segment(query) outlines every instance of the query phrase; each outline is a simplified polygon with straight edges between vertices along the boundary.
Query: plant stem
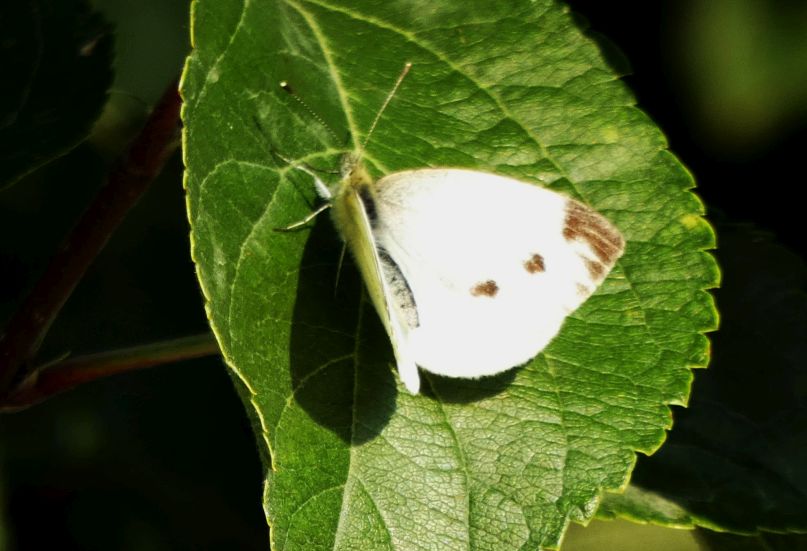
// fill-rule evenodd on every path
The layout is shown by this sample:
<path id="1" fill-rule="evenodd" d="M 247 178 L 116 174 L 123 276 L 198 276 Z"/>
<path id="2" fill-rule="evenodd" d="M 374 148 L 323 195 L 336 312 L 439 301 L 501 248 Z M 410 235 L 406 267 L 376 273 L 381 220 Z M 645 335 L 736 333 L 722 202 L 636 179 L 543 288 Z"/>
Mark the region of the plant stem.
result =
<path id="1" fill-rule="evenodd" d="M 181 103 L 177 87 L 177 82 L 173 82 L 164 93 L 143 128 L 130 147 L 116 162 L 108 176 L 106 182 L 56 253 L 34 288 L 13 316 L 0 339 L 0 397 L 5 396 L 15 382 L 25 378 L 31 368 L 31 363 L 53 321 L 93 261 L 103 248 L 112 234 L 161 170 L 165 162 L 175 150 L 178 144 L 176 137 Z"/>
<path id="2" fill-rule="evenodd" d="M 34 370 L 12 394 L 0 403 L 0 411 L 15 411 L 38 403 L 54 395 L 71 389 L 78 385 L 112 375 L 146 368 L 182 360 L 214 355 L 219 353 L 218 345 L 211 333 L 198 335 L 127 348 L 74 357 Z"/>

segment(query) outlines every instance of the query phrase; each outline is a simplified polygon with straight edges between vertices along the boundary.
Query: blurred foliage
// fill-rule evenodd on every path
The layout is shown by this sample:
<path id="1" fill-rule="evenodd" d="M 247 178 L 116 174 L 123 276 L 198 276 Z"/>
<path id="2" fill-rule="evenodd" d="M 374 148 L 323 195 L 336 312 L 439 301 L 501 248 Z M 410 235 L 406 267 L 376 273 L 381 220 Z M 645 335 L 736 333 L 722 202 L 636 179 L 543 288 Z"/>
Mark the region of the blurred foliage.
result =
<path id="1" fill-rule="evenodd" d="M 32 409 L 0 417 L 0 548 L 21 551 L 32 549 L 267 549 L 268 533 L 261 509 L 262 474 L 248 422 L 218 357 L 106 379 Z M 116 78 L 110 103 L 90 142 L 26 177 L 23 183 L 0 194 L 0 320 L 6 320 L 99 186 L 108 166 L 139 127 L 150 104 L 180 71 L 187 49 L 188 1 L 147 0 L 139 2 L 96 3 L 117 30 Z M 178 154 L 112 239 L 56 321 L 40 354 L 45 360 L 68 352 L 85 353 L 205 331 L 207 324 L 188 251 L 181 162 Z"/>
<path id="2" fill-rule="evenodd" d="M 220 360 L 215 357 L 103 380 L 20 413 L 0 417 L 0 479 L 11 549 L 128 549 L 265 549 L 268 535 L 260 505 L 262 474 L 249 425 Z M 179 158 L 173 161 L 111 241 L 56 321 L 41 356 L 49 359 L 68 350 L 83 353 L 205 331 L 207 326 L 187 249 L 187 235 Z M 3 194 L 0 215 L 2 262 L 14 275 L 11 290 L 3 286 L 2 314 L 5 318 L 12 303 L 35 274 L 99 181 L 101 173 L 87 170 L 102 163 L 90 148 L 82 147 Z M 72 192 L 65 182 L 87 187 L 82 193 Z M 39 218 L 52 220 L 42 227 L 29 222 Z M 14 232 L 19 227 L 31 227 L 29 232 Z"/>
<path id="3" fill-rule="evenodd" d="M 147 105 L 151 105 L 159 98 L 168 82 L 179 74 L 189 49 L 189 30 L 188 26 L 190 0 L 141 0 L 134 2 L 127 0 L 90 0 L 115 26 L 115 77 L 112 91 L 131 95 Z"/>
<path id="4" fill-rule="evenodd" d="M 703 133 L 698 142 L 710 150 L 733 156 L 751 154 L 781 140 L 782 135 L 804 126 L 807 116 L 807 3 L 763 0 L 686 0 L 671 60 L 674 68 L 682 80 L 681 88 L 689 97 L 696 127 Z"/>
<path id="5" fill-rule="evenodd" d="M 3 61 L 4 86 L 0 87 L 0 188 L 15 182 L 22 176 L 68 151 L 83 140 L 104 104 L 111 79 L 112 35 L 108 23 L 83 0 L 43 0 L 38 2 L 22 1 L 0 3 L 0 57 Z"/>

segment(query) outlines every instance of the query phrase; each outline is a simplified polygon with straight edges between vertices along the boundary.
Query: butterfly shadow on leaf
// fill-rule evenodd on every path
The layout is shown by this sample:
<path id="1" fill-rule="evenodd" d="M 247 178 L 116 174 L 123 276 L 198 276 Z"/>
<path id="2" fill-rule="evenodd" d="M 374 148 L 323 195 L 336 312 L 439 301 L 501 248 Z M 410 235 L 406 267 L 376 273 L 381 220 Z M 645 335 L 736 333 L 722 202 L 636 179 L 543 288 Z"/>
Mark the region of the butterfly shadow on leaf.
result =
<path id="1" fill-rule="evenodd" d="M 505 391 L 512 383 L 519 368 L 514 368 L 499 374 L 476 379 L 465 379 L 445 377 L 421 371 L 422 393 L 438 401 L 449 403 L 471 403 L 491 397 Z"/>
<path id="2" fill-rule="evenodd" d="M 291 376 L 295 390 L 294 399 L 313 420 L 332 431 L 347 443 L 358 444 L 371 440 L 380 434 L 395 411 L 398 395 L 394 372 L 395 360 L 389 339 L 364 289 L 358 270 L 350 257 L 346 258 L 336 287 L 338 259 L 342 245 L 326 216 L 320 216 L 316 220 L 303 254 L 292 326 L 290 358 Z M 421 371 L 422 383 L 421 395 L 415 399 L 434 400 L 449 403 L 471 403 L 501 393 L 512 383 L 517 369 L 513 369 L 499 375 L 477 379 L 462 379 L 443 377 Z"/>
<path id="3" fill-rule="evenodd" d="M 332 431 L 347 443 L 360 444 L 376 437 L 386 425 L 395 409 L 397 393 L 395 379 L 390 366 L 395 365 L 392 351 L 384 329 L 362 287 L 361 279 L 350 258 L 346 258 L 336 288 L 338 259 L 342 245 L 328 216 L 318 216 L 303 253 L 292 325 L 290 359 L 291 378 L 295 389 L 294 399 L 314 421 Z"/>

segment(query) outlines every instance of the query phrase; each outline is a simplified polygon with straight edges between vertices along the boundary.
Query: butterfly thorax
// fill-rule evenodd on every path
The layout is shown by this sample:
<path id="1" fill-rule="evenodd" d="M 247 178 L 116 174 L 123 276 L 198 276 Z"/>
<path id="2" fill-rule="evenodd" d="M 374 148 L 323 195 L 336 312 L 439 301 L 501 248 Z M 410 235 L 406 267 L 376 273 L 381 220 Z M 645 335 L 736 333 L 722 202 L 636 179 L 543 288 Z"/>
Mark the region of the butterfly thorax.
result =
<path id="1" fill-rule="evenodd" d="M 340 169 L 341 178 L 333 195 L 332 206 L 332 214 L 343 237 L 350 244 L 355 234 L 366 231 L 359 223 L 356 228 L 357 220 L 364 218 L 370 226 L 374 223 L 375 212 L 372 188 L 373 180 L 356 153 L 348 153 L 342 157 Z"/>

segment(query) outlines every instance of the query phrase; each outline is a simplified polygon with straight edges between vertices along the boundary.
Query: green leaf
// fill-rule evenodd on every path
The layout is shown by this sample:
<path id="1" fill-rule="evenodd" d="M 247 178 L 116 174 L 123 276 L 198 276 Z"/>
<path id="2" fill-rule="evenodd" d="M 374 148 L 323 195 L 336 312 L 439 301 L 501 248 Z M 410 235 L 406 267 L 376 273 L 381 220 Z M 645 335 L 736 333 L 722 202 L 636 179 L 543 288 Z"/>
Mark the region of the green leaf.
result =
<path id="1" fill-rule="evenodd" d="M 685 508 L 661 494 L 638 486 L 632 482 L 622 493 L 605 493 L 595 516 L 600 519 L 629 519 L 638 523 L 647 523 L 674 528 L 693 528 L 696 524 L 695 520 Z"/>
<path id="2" fill-rule="evenodd" d="M 85 0 L 15 0 L 0 4 L 0 56 L 3 60 L 3 85 L 0 92 L 0 188 L 13 183 L 24 175 L 70 150 L 85 138 L 104 105 L 112 77 L 112 35 L 108 26 L 97 12 L 92 11 Z"/>
<path id="3" fill-rule="evenodd" d="M 598 551 L 607 550 L 630 551 L 645 551 L 649 549 L 655 551 L 708 551 L 710 548 L 704 546 L 699 540 L 697 531 L 691 530 L 674 530 L 658 526 L 637 524 L 626 521 L 600 521 L 596 520 L 583 527 L 573 524 L 568 531 L 563 543 L 563 551 Z"/>
<path id="4" fill-rule="evenodd" d="M 622 520 L 610 521 L 601 521 L 595 520 L 585 527 L 572 525 L 568 531 L 563 544 L 564 551 L 596 551 L 607 550 L 630 551 L 645 551 L 649 549 L 656 551 L 804 551 L 807 547 L 807 536 L 789 534 L 785 535 L 766 533 L 751 537 L 719 532 L 698 528 L 691 530 L 676 530 L 650 524 L 638 524 Z"/>
<path id="5" fill-rule="evenodd" d="M 569 521 L 588 519 L 595 511 L 601 490 L 625 486 L 637 451 L 652 453 L 662 442 L 671 422 L 668 405 L 687 402 L 692 368 L 708 363 L 708 343 L 703 333 L 716 327 L 716 312 L 707 289 L 716 285 L 719 272 L 707 250 L 715 244 L 689 174 L 666 149 L 666 142 L 561 5 L 553 1 L 450 3 L 403 2 L 367 3 L 196 0 L 192 22 L 194 48 L 183 77 L 186 177 L 194 256 L 212 325 L 252 418 L 267 466 L 266 507 L 274 549 L 410 549 L 414 548 L 527 549 L 557 546 Z M 281 233 L 273 231 L 306 217 L 314 197 L 310 178 L 279 160 L 280 155 L 323 169 L 335 169 L 339 152 L 358 147 L 405 61 L 415 65 L 367 144 L 366 162 L 376 175 L 425 166 L 471 167 L 506 174 L 572 194 L 610 218 L 628 238 L 627 252 L 599 292 L 568 319 L 560 335 L 532 363 L 493 378 L 454 381 L 424 374 L 424 394 L 411 397 L 396 380 L 389 342 L 349 260 L 334 291 L 341 245 L 329 221 L 320 217 L 310 232 Z M 333 136 L 277 84 L 286 81 L 337 134 Z"/>
<path id="6" fill-rule="evenodd" d="M 717 295 L 722 314 L 722 326 L 714 341 L 714 361 L 711 368 L 697 378 L 695 398 L 689 409 L 676 412 L 676 427 L 663 449 L 652 457 L 639 460 L 630 489 L 622 496 L 607 496 L 597 516 L 609 518 L 620 516 L 642 521 L 683 526 L 700 526 L 741 533 L 807 531 L 807 411 L 804 337 L 807 331 L 807 264 L 762 232 L 745 225 L 720 224 L 721 248 L 717 254 L 726 277 Z"/>

